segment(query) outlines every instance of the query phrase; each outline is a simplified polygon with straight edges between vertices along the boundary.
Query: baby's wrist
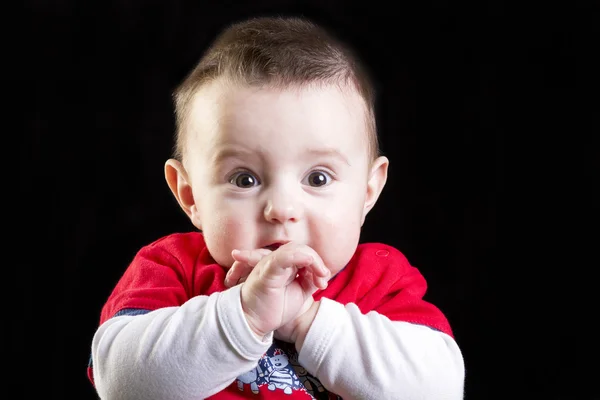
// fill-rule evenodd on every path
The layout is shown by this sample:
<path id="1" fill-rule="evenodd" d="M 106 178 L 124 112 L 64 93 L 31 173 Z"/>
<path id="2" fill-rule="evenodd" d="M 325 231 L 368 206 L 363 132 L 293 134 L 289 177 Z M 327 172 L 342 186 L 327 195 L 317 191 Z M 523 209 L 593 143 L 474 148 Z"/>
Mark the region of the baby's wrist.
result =
<path id="1" fill-rule="evenodd" d="M 244 301 L 244 292 L 245 286 L 242 282 L 242 287 L 240 291 L 240 300 L 243 314 L 247 324 L 250 329 L 255 336 L 257 338 L 262 341 L 270 332 L 264 332 L 255 325 L 254 321 L 259 321 L 260 323 L 260 318 L 248 307 L 246 301 Z"/>
<path id="2" fill-rule="evenodd" d="M 299 353 L 302 347 L 307 334 L 315 318 L 318 311 L 320 305 L 320 301 L 314 301 L 311 305 L 302 315 L 298 317 L 296 326 L 294 328 L 291 335 L 291 340 L 295 345 L 297 352 Z"/>
<path id="3" fill-rule="evenodd" d="M 244 316 L 248 325 L 250 329 L 257 339 L 263 341 L 266 335 L 267 337 L 268 333 L 268 332 L 264 333 L 257 328 L 255 326 L 252 321 L 253 321 L 253 319 L 249 313 L 247 313 L 244 309 Z"/>

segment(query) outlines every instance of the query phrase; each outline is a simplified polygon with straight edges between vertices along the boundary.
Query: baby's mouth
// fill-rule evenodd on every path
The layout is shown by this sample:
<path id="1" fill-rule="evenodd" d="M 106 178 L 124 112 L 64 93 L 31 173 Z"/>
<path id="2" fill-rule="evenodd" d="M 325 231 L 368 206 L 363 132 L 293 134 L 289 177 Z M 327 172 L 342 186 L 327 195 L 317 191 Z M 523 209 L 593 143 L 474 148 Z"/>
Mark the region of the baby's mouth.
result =
<path id="1" fill-rule="evenodd" d="M 269 245 L 268 245 L 262 248 L 267 249 L 271 251 L 274 251 L 279 248 L 282 244 L 283 243 L 273 243 Z"/>

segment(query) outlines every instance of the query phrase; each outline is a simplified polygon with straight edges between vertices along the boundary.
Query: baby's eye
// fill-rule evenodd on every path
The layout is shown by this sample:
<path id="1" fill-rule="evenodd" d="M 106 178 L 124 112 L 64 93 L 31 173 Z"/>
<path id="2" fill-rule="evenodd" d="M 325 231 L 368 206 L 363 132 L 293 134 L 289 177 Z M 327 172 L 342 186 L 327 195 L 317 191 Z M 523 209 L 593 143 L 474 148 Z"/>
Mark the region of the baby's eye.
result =
<path id="1" fill-rule="evenodd" d="M 323 171 L 313 171 L 305 178 L 307 182 L 304 184 L 314 187 L 321 187 L 326 185 L 330 183 L 332 178 L 327 172 Z"/>
<path id="2" fill-rule="evenodd" d="M 257 178 L 250 173 L 246 172 L 240 172 L 235 174 L 230 178 L 229 183 L 233 184 L 240 188 L 250 188 L 255 186 L 259 183 Z"/>

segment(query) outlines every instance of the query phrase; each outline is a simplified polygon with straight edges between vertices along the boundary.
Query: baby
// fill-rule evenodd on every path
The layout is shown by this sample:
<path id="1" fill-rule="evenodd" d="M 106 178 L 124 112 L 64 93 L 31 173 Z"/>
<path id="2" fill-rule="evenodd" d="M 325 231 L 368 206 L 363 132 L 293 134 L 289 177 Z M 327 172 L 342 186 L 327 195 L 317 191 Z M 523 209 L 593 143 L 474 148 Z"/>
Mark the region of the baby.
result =
<path id="1" fill-rule="evenodd" d="M 105 303 L 93 341 L 88 376 L 102 399 L 237 399 L 241 398 L 370 399 L 463 399 L 464 362 L 447 319 L 437 307 L 423 300 L 427 281 L 394 247 L 378 243 L 359 243 L 362 225 L 386 183 L 389 160 L 379 153 L 374 112 L 374 93 L 367 75 L 350 49 L 317 25 L 301 18 L 263 17 L 235 23 L 222 32 L 174 94 L 177 128 L 175 155 L 165 163 L 165 179 L 176 200 L 197 231 L 170 234 L 140 249 Z"/>

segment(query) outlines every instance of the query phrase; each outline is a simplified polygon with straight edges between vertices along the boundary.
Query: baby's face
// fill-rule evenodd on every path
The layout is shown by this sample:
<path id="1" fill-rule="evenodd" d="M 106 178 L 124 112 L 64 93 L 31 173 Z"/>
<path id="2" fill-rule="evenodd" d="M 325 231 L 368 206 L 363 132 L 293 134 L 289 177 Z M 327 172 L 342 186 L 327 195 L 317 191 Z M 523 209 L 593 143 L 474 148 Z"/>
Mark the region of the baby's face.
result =
<path id="1" fill-rule="evenodd" d="M 190 115 L 185 165 L 196 203 L 191 221 L 203 232 L 210 253 L 219 264 L 229 268 L 233 262 L 230 251 L 238 249 L 276 248 L 278 244 L 294 241 L 311 246 L 334 274 L 347 264 L 356 249 L 364 217 L 370 161 L 368 153 L 365 112 L 362 100 L 357 93 L 334 86 L 327 86 L 299 89 L 278 89 L 243 87 L 214 83 L 201 91 L 194 101 Z"/>

